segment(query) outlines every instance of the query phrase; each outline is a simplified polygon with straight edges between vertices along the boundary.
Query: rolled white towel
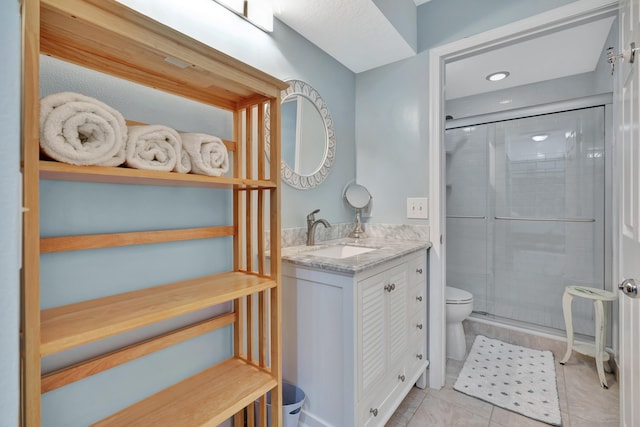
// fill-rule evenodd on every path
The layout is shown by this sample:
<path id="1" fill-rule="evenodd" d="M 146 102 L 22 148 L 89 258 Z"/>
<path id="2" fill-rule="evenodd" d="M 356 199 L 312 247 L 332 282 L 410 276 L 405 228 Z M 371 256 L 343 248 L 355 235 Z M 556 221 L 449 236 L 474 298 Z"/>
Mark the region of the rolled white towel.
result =
<path id="1" fill-rule="evenodd" d="M 126 162 L 127 166 L 139 169 L 162 171 L 174 171 L 187 174 L 190 170 L 190 164 L 185 164 L 183 157 L 183 152 L 181 138 L 177 131 L 169 127 L 161 125 L 144 125 L 142 126 L 130 126 L 128 129 L 128 135 L 126 147 Z"/>
<path id="2" fill-rule="evenodd" d="M 123 163 L 125 159 L 125 148 L 127 133 L 127 128 L 124 118 L 118 111 L 96 99 L 73 92 L 61 92 L 44 97 L 40 102 L 40 144 L 42 151 L 55 160 L 76 165 L 88 165 L 117 166 Z"/>
<path id="3" fill-rule="evenodd" d="M 198 174 L 202 174 L 210 176 L 220 176 L 229 171 L 229 161 L 227 149 L 222 140 L 218 137 L 200 133 L 180 133 L 184 149 L 189 155 L 191 160 L 192 172 Z"/>

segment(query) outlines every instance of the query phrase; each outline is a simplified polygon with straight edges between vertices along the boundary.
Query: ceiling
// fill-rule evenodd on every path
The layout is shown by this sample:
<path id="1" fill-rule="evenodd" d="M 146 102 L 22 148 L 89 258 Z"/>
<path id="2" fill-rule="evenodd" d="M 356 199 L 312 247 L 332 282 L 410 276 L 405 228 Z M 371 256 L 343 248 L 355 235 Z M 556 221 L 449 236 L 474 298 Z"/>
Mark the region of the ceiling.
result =
<path id="1" fill-rule="evenodd" d="M 614 17 L 601 20 L 558 32 L 452 63 L 447 64 L 447 100 L 470 95 L 592 71 L 600 59 Z M 397 31 L 372 0 L 275 0 L 274 5 L 275 16 L 355 73 L 359 73 L 413 56 L 417 53 Z M 503 81 L 490 83 L 484 78 L 490 73 L 503 70 L 509 71 L 511 75 Z M 430 0 L 414 0 L 416 7 Z"/>
<path id="2" fill-rule="evenodd" d="M 550 34 L 471 57 L 446 65 L 446 98 L 451 99 L 564 77 L 593 71 L 600 61 L 606 60 L 602 55 L 605 43 L 615 17 L 609 17 L 604 19 Z M 503 81 L 493 82 L 487 81 L 486 76 L 497 71 L 507 71 L 511 74 Z"/>
<path id="3" fill-rule="evenodd" d="M 362 72 L 383 65 L 413 56 L 417 53 L 396 30 L 372 0 L 274 0 L 274 15 L 280 20 L 299 33 L 355 73 Z"/>

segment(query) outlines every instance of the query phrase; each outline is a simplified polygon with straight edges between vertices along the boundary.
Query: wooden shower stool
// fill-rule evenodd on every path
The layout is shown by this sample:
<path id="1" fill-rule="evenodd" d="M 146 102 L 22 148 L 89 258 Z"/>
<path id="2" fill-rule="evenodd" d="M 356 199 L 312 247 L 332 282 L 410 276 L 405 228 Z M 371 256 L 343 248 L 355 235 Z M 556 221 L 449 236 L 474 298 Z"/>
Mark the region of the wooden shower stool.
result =
<path id="1" fill-rule="evenodd" d="M 608 389 L 604 371 L 604 363 L 609 360 L 609 354 L 605 351 L 606 323 L 604 302 L 617 300 L 617 294 L 605 290 L 581 286 L 569 286 L 565 288 L 562 301 L 567 337 L 567 350 L 560 364 L 564 365 L 570 358 L 573 350 L 579 353 L 595 357 L 597 370 L 602 388 Z M 578 344 L 574 345 L 571 304 L 574 296 L 592 299 L 595 312 L 595 344 Z"/>

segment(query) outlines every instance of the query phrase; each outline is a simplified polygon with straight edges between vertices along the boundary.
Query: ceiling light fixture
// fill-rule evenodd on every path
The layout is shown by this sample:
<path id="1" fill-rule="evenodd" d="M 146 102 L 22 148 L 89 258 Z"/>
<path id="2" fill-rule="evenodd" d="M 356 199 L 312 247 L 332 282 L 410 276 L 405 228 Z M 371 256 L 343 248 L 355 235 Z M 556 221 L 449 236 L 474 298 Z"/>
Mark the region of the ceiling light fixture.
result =
<path id="1" fill-rule="evenodd" d="M 509 76 L 511 74 L 507 71 L 500 71 L 488 75 L 487 74 L 486 79 L 493 82 L 502 80 Z"/>
<path id="2" fill-rule="evenodd" d="M 540 142 L 545 140 L 549 137 L 548 136 L 547 134 L 539 134 L 531 137 L 532 140 L 536 142 Z"/>

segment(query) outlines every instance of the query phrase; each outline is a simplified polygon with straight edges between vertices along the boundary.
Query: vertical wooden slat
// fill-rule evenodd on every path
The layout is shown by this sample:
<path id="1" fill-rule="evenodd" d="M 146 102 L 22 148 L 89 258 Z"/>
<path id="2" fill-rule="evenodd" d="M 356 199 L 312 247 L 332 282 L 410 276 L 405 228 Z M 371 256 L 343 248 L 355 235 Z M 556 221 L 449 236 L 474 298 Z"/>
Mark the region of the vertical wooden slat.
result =
<path id="1" fill-rule="evenodd" d="M 242 246 L 242 237 L 243 233 L 242 220 L 242 192 L 235 187 L 233 193 L 234 225 L 237 231 L 233 241 L 234 261 L 234 268 L 237 272 L 242 269 L 242 257 L 243 253 Z M 233 177 L 243 177 L 243 172 L 244 156 L 245 152 L 243 142 L 243 110 L 233 112 L 233 118 L 234 122 L 233 137 L 236 142 L 236 148 L 233 165 Z"/>
<path id="2" fill-rule="evenodd" d="M 270 192 L 270 275 L 277 283 L 281 284 L 281 273 L 280 266 L 281 246 L 280 239 L 281 231 L 280 206 L 281 202 L 280 173 L 279 169 L 281 160 L 280 133 L 280 97 L 270 100 L 270 125 L 271 133 L 270 156 L 270 177 L 277 187 Z M 272 426 L 281 426 L 282 394 L 282 383 L 281 358 L 282 348 L 281 325 L 281 285 L 270 291 L 270 334 L 271 340 L 270 353 L 270 360 L 272 373 L 277 380 L 278 386 L 272 391 L 271 402 Z"/>
<path id="3" fill-rule="evenodd" d="M 259 358 L 259 365 L 263 367 L 267 367 L 267 345 L 268 341 L 267 332 L 267 320 L 266 297 L 265 292 L 260 292 L 258 299 L 258 336 Z M 265 167 L 266 161 L 266 151 L 265 114 L 266 103 L 262 103 L 258 105 L 257 120 L 257 136 L 258 140 L 257 159 L 258 179 L 262 180 L 266 179 L 266 172 Z M 265 275 L 265 237 L 265 196 L 264 191 L 259 191 L 257 205 L 258 210 L 257 214 L 258 258 L 258 272 Z M 264 419 L 260 420 L 264 423 Z"/>
<path id="4" fill-rule="evenodd" d="M 254 257 L 253 242 L 254 237 L 253 232 L 253 216 L 254 212 L 253 205 L 253 191 L 246 190 L 245 193 L 246 210 L 245 211 L 246 238 L 246 259 L 247 271 L 253 271 L 253 261 Z M 254 138 L 253 134 L 254 118 L 254 106 L 246 109 L 245 136 L 245 156 L 247 178 L 251 179 L 255 177 L 254 170 Z"/>
<path id="5" fill-rule="evenodd" d="M 251 106 L 246 109 L 245 134 L 245 151 L 246 159 L 245 157 L 246 167 L 246 177 L 250 179 L 257 177 L 254 171 L 254 142 L 254 121 L 255 117 L 254 112 L 255 107 Z"/>
<path id="6" fill-rule="evenodd" d="M 245 225 L 246 229 L 245 242 L 245 249 L 246 265 L 247 271 L 253 271 L 253 261 L 254 257 L 253 246 L 253 241 L 254 237 L 253 232 L 253 211 L 253 191 L 248 190 L 244 192 L 245 198 Z M 246 176 L 250 179 L 255 178 L 254 167 L 254 106 L 246 108 L 245 133 L 245 139 L 244 143 L 245 147 Z M 254 315 L 254 296 L 250 294 L 247 298 L 246 327 L 247 357 L 250 361 L 254 360 L 254 339 L 255 324 Z"/>
<path id="7" fill-rule="evenodd" d="M 233 425 L 236 426 L 244 426 L 244 419 L 245 421 L 244 413 L 244 409 L 242 409 L 242 410 L 235 414 L 233 418 Z"/>
<path id="8" fill-rule="evenodd" d="M 264 117 L 265 113 L 266 103 L 259 103 L 257 111 L 257 136 L 258 140 L 257 157 L 257 166 L 258 174 L 257 179 L 263 180 L 266 178 L 265 173 L 265 160 L 266 154 L 265 149 L 266 145 L 265 126 Z"/>
<path id="9" fill-rule="evenodd" d="M 246 298 L 246 325 L 247 359 L 253 362 L 254 358 L 254 315 L 254 305 L 253 301 L 254 299 L 254 295 L 248 295 Z"/>
<path id="10" fill-rule="evenodd" d="M 258 271 L 261 275 L 265 273 L 265 231 L 264 227 L 265 215 L 264 206 L 265 208 L 264 191 L 258 191 L 257 210 L 257 243 L 258 247 L 257 253 Z M 258 146 L 257 153 L 258 179 L 264 180 L 266 178 L 265 174 L 266 140 L 264 119 L 265 105 L 266 104 L 262 103 L 258 105 L 257 121 L 258 125 L 257 132 L 257 138 Z"/>
<path id="11" fill-rule="evenodd" d="M 39 252 L 39 170 L 39 73 L 40 17 L 39 1 L 33 0 L 22 0 L 22 6 L 22 138 L 22 158 L 24 166 L 22 171 L 24 182 L 22 203 L 28 209 L 23 216 L 23 259 L 21 299 L 21 319 L 22 339 L 21 348 L 23 372 L 24 377 L 21 382 L 23 386 L 21 404 L 23 425 L 27 427 L 40 427 L 40 397 L 41 393 L 40 376 L 40 298 L 39 285 L 40 275 Z"/>
<path id="12" fill-rule="evenodd" d="M 268 341 L 266 323 L 267 325 L 267 317 L 266 319 L 267 312 L 265 291 L 259 293 L 258 308 L 258 336 L 259 358 L 259 364 L 262 368 L 267 366 L 267 352 L 268 348 L 267 345 Z"/>
<path id="13" fill-rule="evenodd" d="M 251 427 L 255 426 L 255 413 L 254 404 L 252 403 L 246 407 L 247 417 L 247 424 L 246 422 L 247 427 Z"/>
<path id="14" fill-rule="evenodd" d="M 265 204 L 264 191 L 258 190 L 257 199 L 257 253 L 258 271 L 261 275 L 265 273 L 265 260 L 266 256 L 265 245 L 265 232 L 264 223 L 265 219 L 264 217 L 265 213 L 264 204 Z"/>
<path id="15" fill-rule="evenodd" d="M 258 420 L 259 421 L 258 426 L 262 427 L 266 427 L 267 426 L 266 407 L 266 395 L 264 395 L 259 399 L 258 412 L 256 416 Z"/>
<path id="16" fill-rule="evenodd" d="M 242 268 L 242 223 L 242 199 L 241 192 L 236 188 L 234 188 L 233 195 L 233 215 L 234 226 L 237 231 L 233 238 L 234 270 L 239 272 Z M 244 152 L 242 145 L 242 111 L 234 111 L 233 118 L 234 123 L 233 132 L 233 138 L 236 143 L 236 150 L 234 155 L 233 172 L 233 177 L 240 177 L 242 173 L 243 158 Z M 237 321 L 234 327 L 234 355 L 239 356 L 243 354 L 244 330 L 245 319 L 243 299 L 236 299 L 234 302 L 234 309 L 237 313 Z"/>

